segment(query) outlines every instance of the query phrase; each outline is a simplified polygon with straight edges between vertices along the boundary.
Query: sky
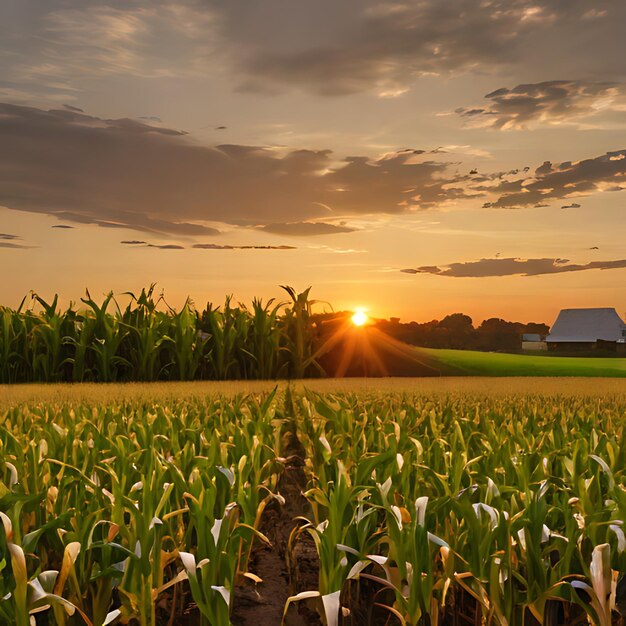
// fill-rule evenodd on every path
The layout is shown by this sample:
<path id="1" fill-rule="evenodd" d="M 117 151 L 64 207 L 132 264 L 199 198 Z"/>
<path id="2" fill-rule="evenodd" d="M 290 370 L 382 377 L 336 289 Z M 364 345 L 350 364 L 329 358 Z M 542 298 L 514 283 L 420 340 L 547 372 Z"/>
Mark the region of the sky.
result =
<path id="1" fill-rule="evenodd" d="M 0 305 L 16 306 L 31 289 L 47 299 L 58 293 L 64 303 L 110 292 L 140 291 L 155 281 L 169 303 L 179 307 L 188 295 L 200 307 L 233 294 L 238 301 L 282 296 L 279 285 L 290 285 L 339 310 L 365 307 L 373 316 L 425 321 L 458 311 L 478 321 L 490 317 L 551 323 L 561 308 L 610 306 L 626 312 L 626 248 L 624 237 L 626 190 L 626 4 L 621 0 L 340 0 L 217 0 L 159 1 L 0 0 Z"/>

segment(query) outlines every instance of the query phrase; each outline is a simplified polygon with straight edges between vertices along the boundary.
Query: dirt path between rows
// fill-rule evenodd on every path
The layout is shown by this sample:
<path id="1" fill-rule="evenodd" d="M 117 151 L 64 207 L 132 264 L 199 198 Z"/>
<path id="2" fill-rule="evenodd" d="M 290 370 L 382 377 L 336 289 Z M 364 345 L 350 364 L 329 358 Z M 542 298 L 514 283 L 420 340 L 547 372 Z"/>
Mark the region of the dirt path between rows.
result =
<path id="1" fill-rule="evenodd" d="M 282 507 L 276 501 L 264 511 L 260 531 L 271 540 L 271 547 L 259 545 L 254 549 L 249 569 L 261 578 L 263 582 L 236 589 L 234 593 L 234 604 L 231 619 L 233 626 L 280 626 L 286 601 L 290 595 L 308 590 L 318 590 L 319 561 L 313 540 L 305 533 L 301 535 L 292 555 L 295 570 L 290 573 L 287 566 L 288 541 L 292 530 L 300 524 L 295 517 L 310 515 L 309 503 L 303 495 L 307 482 L 304 467 L 305 452 L 298 438 L 294 421 L 290 420 L 284 424 L 281 436 L 281 456 L 286 459 L 284 471 L 279 480 L 277 490 L 286 501 Z M 285 619 L 286 626 L 320 626 L 321 622 L 313 604 L 307 601 L 292 604 Z"/>

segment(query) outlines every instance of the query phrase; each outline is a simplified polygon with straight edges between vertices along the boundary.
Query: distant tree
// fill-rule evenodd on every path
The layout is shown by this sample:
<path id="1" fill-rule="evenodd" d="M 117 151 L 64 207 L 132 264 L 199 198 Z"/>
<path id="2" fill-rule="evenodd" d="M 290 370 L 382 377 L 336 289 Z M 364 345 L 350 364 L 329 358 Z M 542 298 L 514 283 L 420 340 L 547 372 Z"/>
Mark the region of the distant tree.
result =
<path id="1" fill-rule="evenodd" d="M 438 323 L 438 327 L 457 332 L 471 332 L 473 329 L 473 322 L 471 317 L 465 314 L 459 313 L 455 313 L 446 316 Z"/>
<path id="2" fill-rule="evenodd" d="M 471 317 L 461 313 L 454 313 L 443 318 L 438 324 L 435 331 L 436 347 L 453 348 L 464 348 L 473 347 L 474 341 L 473 342 L 474 329 Z"/>
<path id="3" fill-rule="evenodd" d="M 550 330 L 550 328 L 547 324 L 543 323 L 536 323 L 532 322 L 525 325 L 523 333 L 527 333 L 538 334 L 544 336 L 548 334 Z"/>
<path id="4" fill-rule="evenodd" d="M 377 328 L 398 340 L 413 345 L 436 348 L 475 349 L 486 351 L 499 351 L 516 352 L 521 350 L 522 333 L 531 333 L 546 335 L 550 328 L 544 323 L 529 323 L 511 322 L 497 317 L 485 319 L 478 328 L 474 328 L 472 318 L 464 313 L 455 313 L 446 316 L 441 320 L 432 320 L 428 322 L 420 323 L 414 321 L 402 323 L 398 317 L 375 320 Z M 352 312 L 334 312 L 315 316 L 317 321 L 322 323 L 325 335 L 330 336 L 338 327 L 351 317 Z"/>
<path id="5" fill-rule="evenodd" d="M 513 322 L 509 322 L 499 318 L 490 318 L 483 321 L 477 330 L 477 347 L 482 350 L 505 351 L 514 351 L 520 349 L 521 334 L 523 333 L 524 325 Z"/>

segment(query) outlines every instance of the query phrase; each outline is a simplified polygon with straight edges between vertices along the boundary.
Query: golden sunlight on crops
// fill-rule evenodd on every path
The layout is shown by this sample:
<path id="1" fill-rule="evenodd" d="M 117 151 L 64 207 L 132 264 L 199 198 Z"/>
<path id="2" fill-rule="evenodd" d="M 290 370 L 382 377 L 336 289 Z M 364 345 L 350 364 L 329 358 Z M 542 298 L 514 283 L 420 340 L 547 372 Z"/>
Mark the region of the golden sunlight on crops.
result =
<path id="1" fill-rule="evenodd" d="M 9 555 L 0 579 L 0 623 L 28 626 L 39 612 L 56 626 L 132 624 L 164 626 L 174 623 L 220 626 L 249 624 L 250 596 L 268 624 L 292 623 L 352 626 L 385 623 L 391 614 L 401 624 L 452 623 L 459 612 L 482 624 L 546 623 L 617 624 L 618 578 L 626 559 L 624 477 L 624 384 L 620 381 L 509 380 L 496 383 L 489 379 L 361 381 L 309 381 L 315 390 L 297 384 L 247 383 L 238 390 L 230 383 L 52 386 L 28 386 L 29 395 L 15 393 L 0 414 L 0 556 Z"/>

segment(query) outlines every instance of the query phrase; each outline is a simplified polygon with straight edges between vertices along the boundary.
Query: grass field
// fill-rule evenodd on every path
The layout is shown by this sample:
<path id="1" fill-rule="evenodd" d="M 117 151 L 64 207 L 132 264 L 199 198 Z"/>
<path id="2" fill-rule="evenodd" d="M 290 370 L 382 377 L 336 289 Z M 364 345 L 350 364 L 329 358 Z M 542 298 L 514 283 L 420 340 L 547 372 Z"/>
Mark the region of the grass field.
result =
<path id="1" fill-rule="evenodd" d="M 419 348 L 418 353 L 425 362 L 441 371 L 441 375 L 482 376 L 536 376 L 559 377 L 626 377 L 626 358 L 611 358 L 567 357 L 540 355 L 491 353 L 475 351 Z"/>
<path id="2" fill-rule="evenodd" d="M 0 388 L 0 624 L 29 626 L 36 621 L 52 626 L 161 626 L 277 624 L 364 626 L 368 625 L 589 623 L 598 626 L 623 624 L 626 593 L 626 429 L 626 381 L 621 379 L 452 377 L 432 379 L 324 380 L 287 383 L 174 383 L 87 385 L 25 385 Z"/>

